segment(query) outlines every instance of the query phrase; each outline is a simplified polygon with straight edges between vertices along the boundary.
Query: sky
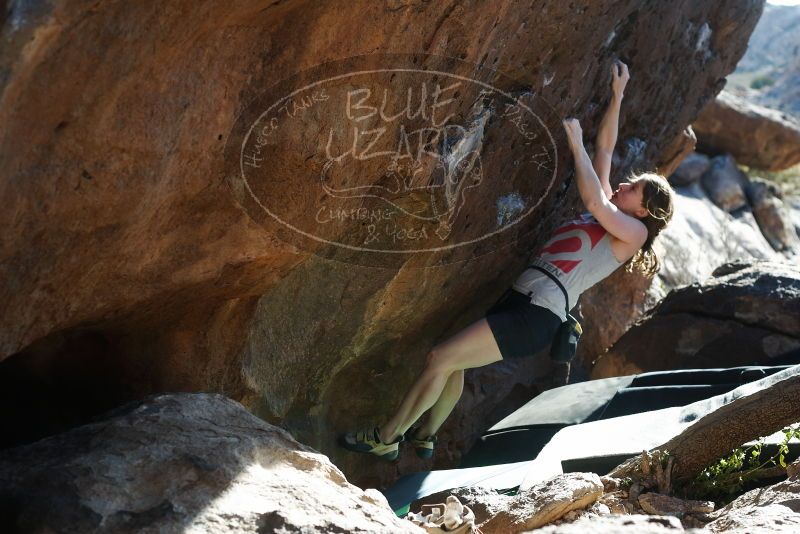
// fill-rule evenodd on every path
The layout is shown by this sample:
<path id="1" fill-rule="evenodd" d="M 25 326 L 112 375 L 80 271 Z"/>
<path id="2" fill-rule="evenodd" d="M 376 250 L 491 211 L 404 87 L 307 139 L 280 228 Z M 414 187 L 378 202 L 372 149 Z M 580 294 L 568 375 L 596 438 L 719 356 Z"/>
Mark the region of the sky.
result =
<path id="1" fill-rule="evenodd" d="M 767 3 L 777 5 L 800 5 L 800 0 L 768 0 Z"/>

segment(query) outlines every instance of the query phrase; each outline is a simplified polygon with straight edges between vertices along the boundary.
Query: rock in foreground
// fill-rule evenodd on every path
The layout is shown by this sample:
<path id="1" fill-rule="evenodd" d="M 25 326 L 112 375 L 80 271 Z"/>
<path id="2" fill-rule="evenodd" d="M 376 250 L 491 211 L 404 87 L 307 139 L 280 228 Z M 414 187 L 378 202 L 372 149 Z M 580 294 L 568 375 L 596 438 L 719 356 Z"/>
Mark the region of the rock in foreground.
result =
<path id="1" fill-rule="evenodd" d="M 725 211 L 732 212 L 746 206 L 747 200 L 745 193 L 745 189 L 747 182 L 747 176 L 737 167 L 736 162 L 728 153 L 711 159 L 709 170 L 701 178 L 702 184 L 709 196 L 716 205 Z"/>
<path id="2" fill-rule="evenodd" d="M 782 191 L 775 183 L 757 177 L 752 179 L 746 189 L 749 202 L 752 207 L 755 218 L 763 234 L 772 247 L 777 251 L 794 252 L 800 250 L 800 238 L 795 230 L 790 211 L 784 203 Z"/>
<path id="3" fill-rule="evenodd" d="M 443 502 L 448 495 L 455 495 L 463 503 L 471 508 L 482 534 L 508 534 L 537 528 L 560 519 L 570 512 L 585 509 L 597 501 L 603 493 L 603 485 L 598 475 L 591 473 L 566 473 L 551 478 L 513 496 L 499 494 L 493 490 L 479 487 L 471 487 L 457 488 L 430 495 L 411 504 L 411 510 L 417 511 L 422 505 Z"/>
<path id="4" fill-rule="evenodd" d="M 763 261 L 750 263 L 733 263 L 720 267 L 707 282 L 694 284 L 671 292 L 646 318 L 626 333 L 596 364 L 591 372 L 594 379 L 668 369 L 726 367 L 754 364 L 773 364 L 775 359 L 800 349 L 800 285 L 800 266 L 789 263 Z"/>
<path id="5" fill-rule="evenodd" d="M 2 451 L 0 464 L 0 524 L 17 532 L 269 532 L 424 532 L 394 515 L 384 496 L 375 490 L 363 491 L 347 482 L 342 473 L 323 455 L 295 441 L 285 430 L 268 424 L 247 412 L 241 405 L 221 395 L 197 394 L 160 395 L 119 409 L 105 419 L 23 447 Z"/>
<path id="6" fill-rule="evenodd" d="M 591 532 L 597 534 L 666 534 L 672 532 L 685 532 L 679 520 L 675 517 L 636 515 L 612 515 L 595 518 L 585 518 L 572 523 L 564 523 L 560 525 L 550 525 L 534 531 L 538 534 L 582 534 Z M 698 533 L 703 531 L 693 528 L 690 532 Z"/>
<path id="7" fill-rule="evenodd" d="M 800 478 L 796 475 L 786 480 L 766 488 L 758 488 L 747 492 L 713 514 L 714 520 L 705 527 L 715 533 L 733 530 L 751 532 L 800 532 L 800 483 Z"/>
<path id="8" fill-rule="evenodd" d="M 710 160 L 706 155 L 696 152 L 692 152 L 680 163 L 673 174 L 669 178 L 670 183 L 674 186 L 680 187 L 689 185 L 699 180 L 702 175 L 707 171 L 710 165 Z"/>

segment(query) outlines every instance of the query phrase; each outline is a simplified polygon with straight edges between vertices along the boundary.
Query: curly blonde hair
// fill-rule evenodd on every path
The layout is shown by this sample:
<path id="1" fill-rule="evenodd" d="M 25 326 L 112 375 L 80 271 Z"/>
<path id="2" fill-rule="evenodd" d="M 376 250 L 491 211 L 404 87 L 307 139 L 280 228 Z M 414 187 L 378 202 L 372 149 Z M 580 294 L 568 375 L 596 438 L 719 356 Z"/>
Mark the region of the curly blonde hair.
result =
<path id="1" fill-rule="evenodd" d="M 658 235 L 666 226 L 672 218 L 674 211 L 674 204 L 673 200 L 674 190 L 663 176 L 652 173 L 646 173 L 633 176 L 629 181 L 633 183 L 644 180 L 643 198 L 642 205 L 647 211 L 646 215 L 640 219 L 646 226 L 648 233 L 648 237 L 643 245 L 626 264 L 625 269 L 629 272 L 637 271 L 648 277 L 654 276 L 660 270 L 660 262 L 653 248 L 653 242 Z"/>

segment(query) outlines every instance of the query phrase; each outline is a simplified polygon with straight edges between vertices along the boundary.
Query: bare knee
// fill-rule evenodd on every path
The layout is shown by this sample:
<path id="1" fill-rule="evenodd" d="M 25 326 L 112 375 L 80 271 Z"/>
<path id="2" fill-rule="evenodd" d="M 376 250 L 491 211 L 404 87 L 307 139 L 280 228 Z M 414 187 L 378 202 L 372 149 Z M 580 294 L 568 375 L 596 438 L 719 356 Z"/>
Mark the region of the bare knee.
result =
<path id="1" fill-rule="evenodd" d="M 444 374 L 448 376 L 453 372 L 461 369 L 448 352 L 434 348 L 427 354 L 426 361 L 425 372 L 435 374 Z"/>
<path id="2" fill-rule="evenodd" d="M 427 353 L 426 357 L 425 366 L 426 368 L 430 366 L 434 357 L 435 349 L 432 349 Z"/>

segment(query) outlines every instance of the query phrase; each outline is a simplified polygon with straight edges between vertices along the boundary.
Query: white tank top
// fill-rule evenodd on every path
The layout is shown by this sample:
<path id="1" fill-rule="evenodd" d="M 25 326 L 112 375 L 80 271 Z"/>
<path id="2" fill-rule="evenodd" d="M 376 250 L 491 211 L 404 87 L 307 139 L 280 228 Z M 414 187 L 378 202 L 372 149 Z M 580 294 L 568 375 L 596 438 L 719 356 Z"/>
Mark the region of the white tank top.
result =
<path id="1" fill-rule="evenodd" d="M 611 249 L 611 236 L 589 212 L 584 212 L 575 219 L 557 228 L 538 257 L 534 258 L 531 263 L 543 268 L 555 276 L 564 286 L 569 296 L 569 307 L 574 307 L 581 293 L 609 275 L 626 262 L 619 262 L 614 256 Z M 566 318 L 564 295 L 560 288 L 545 274 L 529 267 L 517 279 L 512 286 L 515 290 L 530 295 L 532 303 L 550 309 L 565 322 Z"/>

